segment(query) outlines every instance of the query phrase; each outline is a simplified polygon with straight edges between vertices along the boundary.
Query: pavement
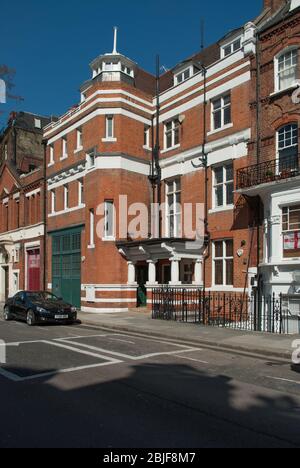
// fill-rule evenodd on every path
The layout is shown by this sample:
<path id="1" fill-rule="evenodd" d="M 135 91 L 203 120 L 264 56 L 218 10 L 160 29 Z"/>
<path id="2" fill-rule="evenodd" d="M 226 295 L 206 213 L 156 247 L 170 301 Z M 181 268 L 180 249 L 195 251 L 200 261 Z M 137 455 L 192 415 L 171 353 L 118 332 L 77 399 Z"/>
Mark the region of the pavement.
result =
<path id="1" fill-rule="evenodd" d="M 225 447 L 232 448 L 300 448 L 300 372 L 287 361 L 217 349 L 184 343 L 179 339 L 158 338 L 145 329 L 146 336 L 139 333 L 107 329 L 115 319 L 115 326 L 130 327 L 138 322 L 141 330 L 145 323 L 164 327 L 162 323 L 154 324 L 146 314 L 136 317 L 136 311 L 121 316 L 94 317 L 95 325 L 84 323 L 71 326 L 42 326 L 28 327 L 25 323 L 0 321 L 0 362 L 0 391 L 1 407 L 0 448 L 31 447 L 103 448 L 113 453 L 115 448 L 168 448 L 172 449 Z M 166 323 L 163 332 L 183 333 L 183 341 L 193 328 L 199 335 L 207 329 Z"/>
<path id="2" fill-rule="evenodd" d="M 300 335 L 279 335 L 254 332 L 250 332 L 191 324 L 186 324 L 157 320 L 153 320 L 149 311 L 143 309 L 126 312 L 109 314 L 97 314 L 79 313 L 78 318 L 85 324 L 96 326 L 106 329 L 122 332 L 129 332 L 142 336 L 146 336 L 150 335 L 159 338 L 173 340 L 178 343 L 188 344 L 215 349 L 262 356 L 286 360 L 290 362 L 292 354 L 295 349 L 295 341 L 300 339 Z"/>

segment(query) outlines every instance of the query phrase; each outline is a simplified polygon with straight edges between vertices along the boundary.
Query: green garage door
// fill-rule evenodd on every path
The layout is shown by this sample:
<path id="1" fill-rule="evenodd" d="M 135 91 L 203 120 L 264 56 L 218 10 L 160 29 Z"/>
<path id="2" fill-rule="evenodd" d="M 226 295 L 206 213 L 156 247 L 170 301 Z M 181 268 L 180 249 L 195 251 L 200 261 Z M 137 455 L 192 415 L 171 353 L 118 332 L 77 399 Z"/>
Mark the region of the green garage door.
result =
<path id="1" fill-rule="evenodd" d="M 81 304 L 81 229 L 73 229 L 58 232 L 52 235 L 52 283 L 53 293 L 61 297 L 66 301 L 79 308 Z"/>

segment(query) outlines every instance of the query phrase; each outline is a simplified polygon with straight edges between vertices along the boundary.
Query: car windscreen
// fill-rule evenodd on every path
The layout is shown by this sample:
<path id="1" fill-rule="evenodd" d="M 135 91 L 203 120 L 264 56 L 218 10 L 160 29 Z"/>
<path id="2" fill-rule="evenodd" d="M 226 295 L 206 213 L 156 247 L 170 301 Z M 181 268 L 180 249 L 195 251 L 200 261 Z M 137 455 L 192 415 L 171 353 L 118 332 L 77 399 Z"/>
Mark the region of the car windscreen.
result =
<path id="1" fill-rule="evenodd" d="M 29 293 L 27 294 L 27 298 L 32 301 L 47 301 L 49 300 L 54 301 L 58 301 L 59 299 L 54 295 L 50 293 L 41 292 L 39 293 Z"/>

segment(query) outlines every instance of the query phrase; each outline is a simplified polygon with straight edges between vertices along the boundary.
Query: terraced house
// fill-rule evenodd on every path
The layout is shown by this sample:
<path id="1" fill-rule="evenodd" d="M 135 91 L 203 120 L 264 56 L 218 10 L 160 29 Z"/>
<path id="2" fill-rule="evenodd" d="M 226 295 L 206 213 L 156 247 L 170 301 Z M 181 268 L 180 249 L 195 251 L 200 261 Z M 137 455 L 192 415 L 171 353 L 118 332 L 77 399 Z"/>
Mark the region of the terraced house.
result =
<path id="1" fill-rule="evenodd" d="M 292 295 L 300 291 L 300 202 L 299 175 L 299 90 L 300 76 L 299 69 L 300 57 L 299 53 L 300 43 L 299 37 L 300 27 L 300 0 L 272 2 L 275 12 L 269 19 L 257 28 L 258 48 L 256 56 L 251 58 L 252 80 L 251 104 L 252 122 L 252 138 L 249 144 L 249 165 L 239 171 L 237 177 L 238 192 L 252 205 L 257 207 L 257 230 L 256 237 L 258 241 L 257 257 L 258 273 L 257 281 L 260 291 L 265 295 L 282 293 Z"/>

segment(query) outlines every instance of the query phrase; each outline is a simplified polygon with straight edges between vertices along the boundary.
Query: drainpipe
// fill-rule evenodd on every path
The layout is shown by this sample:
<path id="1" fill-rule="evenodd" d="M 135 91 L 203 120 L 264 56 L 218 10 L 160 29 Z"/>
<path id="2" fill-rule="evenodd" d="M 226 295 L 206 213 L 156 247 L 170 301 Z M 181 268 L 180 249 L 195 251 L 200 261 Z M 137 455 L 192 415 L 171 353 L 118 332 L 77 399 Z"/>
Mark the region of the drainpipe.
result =
<path id="1" fill-rule="evenodd" d="M 258 166 L 261 160 L 261 130 L 260 126 L 261 120 L 261 105 L 260 101 L 261 89 L 261 76 L 260 72 L 261 66 L 260 43 L 260 39 L 259 32 L 257 32 L 256 49 L 256 162 Z M 257 250 L 256 254 L 257 260 L 257 276 L 258 296 L 262 295 L 261 294 L 261 286 L 259 266 L 260 260 L 260 223 L 261 215 L 260 217 L 261 205 L 261 200 L 259 197 L 259 205 L 255 214 L 256 227 L 257 233 Z"/>
<path id="2" fill-rule="evenodd" d="M 43 277 L 44 291 L 48 290 L 47 289 L 47 233 L 47 146 L 48 140 L 44 139 L 42 142 L 44 150 L 43 173 L 44 198 L 43 203 L 43 213 L 44 233 L 44 237 L 43 248 L 44 252 L 43 265 Z"/>

